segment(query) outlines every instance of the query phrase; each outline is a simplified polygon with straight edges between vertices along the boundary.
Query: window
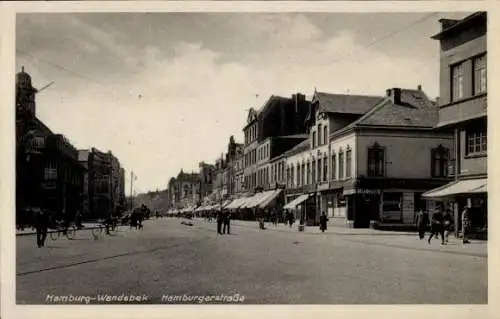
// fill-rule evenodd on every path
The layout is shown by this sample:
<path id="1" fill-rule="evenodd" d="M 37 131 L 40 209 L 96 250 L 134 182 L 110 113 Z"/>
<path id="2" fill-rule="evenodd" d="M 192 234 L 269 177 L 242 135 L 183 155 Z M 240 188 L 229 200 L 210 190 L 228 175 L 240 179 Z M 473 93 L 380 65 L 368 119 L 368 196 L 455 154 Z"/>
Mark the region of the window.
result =
<path id="1" fill-rule="evenodd" d="M 341 150 L 338 155 L 339 159 L 339 170 L 338 177 L 339 175 L 339 180 L 342 180 L 344 177 L 344 154 Z"/>
<path id="2" fill-rule="evenodd" d="M 322 126 L 320 123 L 318 126 L 318 132 L 317 130 L 318 134 L 317 132 L 318 136 L 317 138 L 318 142 L 318 146 L 321 145 L 322 145 Z"/>
<path id="3" fill-rule="evenodd" d="M 323 144 L 327 144 L 328 142 L 328 127 L 325 125 L 323 129 L 323 136 L 324 140 Z"/>
<path id="4" fill-rule="evenodd" d="M 312 133 L 312 148 L 315 148 L 316 146 L 316 133 L 314 130 Z"/>
<path id="5" fill-rule="evenodd" d="M 335 180 L 336 178 L 336 156 L 334 153 L 331 158 L 331 176 L 332 180 Z"/>
<path id="6" fill-rule="evenodd" d="M 314 159 L 312 160 L 311 169 L 311 181 L 312 183 L 316 183 L 316 163 Z"/>
<path id="7" fill-rule="evenodd" d="M 38 150 L 44 148 L 45 146 L 45 137 L 43 136 L 35 136 L 31 141 L 31 146 L 34 150 Z"/>
<path id="8" fill-rule="evenodd" d="M 466 139 L 467 147 L 466 145 L 467 155 L 476 154 L 486 153 L 487 149 L 487 134 L 485 130 L 477 130 L 475 131 L 467 131 L 466 135 Z"/>
<path id="9" fill-rule="evenodd" d="M 451 93 L 452 101 L 455 101 L 460 99 L 463 98 L 464 94 L 463 90 L 464 88 L 463 84 L 464 78 L 464 70 L 463 63 L 461 63 L 451 67 L 452 82 Z"/>
<path id="10" fill-rule="evenodd" d="M 385 162 L 384 155 L 384 149 L 377 144 L 376 144 L 368 150 L 368 176 L 376 177 L 379 176 L 384 176 L 384 160 Z"/>
<path id="11" fill-rule="evenodd" d="M 349 178 L 353 176 L 351 176 L 352 172 L 352 149 L 351 151 L 350 149 L 346 151 L 346 177 Z"/>
<path id="12" fill-rule="evenodd" d="M 483 56 L 477 57 L 473 60 L 474 74 L 473 80 L 474 86 L 474 93 L 475 95 L 479 94 L 484 93 L 486 92 L 487 82 L 487 74 L 486 57 L 484 54 Z"/>
<path id="13" fill-rule="evenodd" d="M 436 148 L 431 150 L 431 155 L 432 159 L 431 164 L 431 177 L 447 177 L 448 173 L 448 166 L 449 150 L 445 148 L 441 145 Z"/>
<path id="14" fill-rule="evenodd" d="M 48 162 L 45 168 L 44 172 L 44 176 L 45 180 L 53 180 L 57 179 L 57 166 L 55 162 Z"/>
<path id="15" fill-rule="evenodd" d="M 302 185 L 307 185 L 306 180 L 306 170 L 305 172 L 306 167 L 305 164 L 302 164 Z"/>
<path id="16" fill-rule="evenodd" d="M 321 167 L 322 169 L 322 162 L 321 158 L 318 158 L 317 163 L 317 175 L 318 173 L 317 179 L 318 183 L 321 182 L 322 178 Z"/>
<path id="17" fill-rule="evenodd" d="M 325 183 L 328 179 L 328 173 L 327 175 L 328 169 L 328 164 L 327 157 L 328 156 L 324 155 L 323 162 L 323 180 Z"/>
<path id="18" fill-rule="evenodd" d="M 310 177 L 311 172 L 310 168 L 310 164 L 311 163 L 307 162 L 307 171 L 306 184 L 309 185 L 311 180 L 311 175 Z"/>

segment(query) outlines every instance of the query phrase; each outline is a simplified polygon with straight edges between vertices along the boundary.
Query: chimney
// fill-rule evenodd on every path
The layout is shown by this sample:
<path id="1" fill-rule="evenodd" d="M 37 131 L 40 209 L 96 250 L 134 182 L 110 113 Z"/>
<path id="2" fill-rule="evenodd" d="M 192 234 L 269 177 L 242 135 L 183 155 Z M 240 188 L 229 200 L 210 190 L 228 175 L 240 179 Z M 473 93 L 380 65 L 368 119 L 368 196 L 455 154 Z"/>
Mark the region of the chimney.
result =
<path id="1" fill-rule="evenodd" d="M 417 88 L 418 91 L 422 91 L 422 85 L 419 84 Z"/>
<path id="2" fill-rule="evenodd" d="M 401 88 L 394 88 L 390 89 L 387 89 L 386 92 L 387 97 L 391 98 L 394 104 L 401 104 Z"/>

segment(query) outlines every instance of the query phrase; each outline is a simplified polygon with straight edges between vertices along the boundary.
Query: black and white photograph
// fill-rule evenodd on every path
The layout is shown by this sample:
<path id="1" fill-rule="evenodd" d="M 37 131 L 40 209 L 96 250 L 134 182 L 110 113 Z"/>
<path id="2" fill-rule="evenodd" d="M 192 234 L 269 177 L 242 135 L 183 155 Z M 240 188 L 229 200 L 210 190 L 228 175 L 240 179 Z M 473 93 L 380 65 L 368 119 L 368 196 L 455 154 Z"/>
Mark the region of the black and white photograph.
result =
<path id="1" fill-rule="evenodd" d="M 109 305 L 166 306 L 323 305 L 488 305 L 488 224 L 487 117 L 489 12 L 478 5 L 478 10 L 423 10 L 356 12 L 317 11 L 273 12 L 160 11 L 16 12 L 11 83 L 15 113 L 15 155 L 15 183 L 12 188 L 12 216 L 14 300 L 15 306 Z"/>

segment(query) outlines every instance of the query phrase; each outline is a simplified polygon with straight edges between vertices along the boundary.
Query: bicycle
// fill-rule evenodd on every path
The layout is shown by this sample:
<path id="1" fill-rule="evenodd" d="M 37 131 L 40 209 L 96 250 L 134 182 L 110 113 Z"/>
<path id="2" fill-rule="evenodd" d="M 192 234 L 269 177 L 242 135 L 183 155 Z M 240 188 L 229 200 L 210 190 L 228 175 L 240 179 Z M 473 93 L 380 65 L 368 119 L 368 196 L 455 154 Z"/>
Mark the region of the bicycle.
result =
<path id="1" fill-rule="evenodd" d="M 62 236 L 66 236 L 68 240 L 72 240 L 75 236 L 76 235 L 77 227 L 73 224 L 66 227 L 60 223 L 56 225 L 55 231 L 51 232 L 50 235 L 51 239 L 55 241 L 56 240 L 60 238 Z"/>

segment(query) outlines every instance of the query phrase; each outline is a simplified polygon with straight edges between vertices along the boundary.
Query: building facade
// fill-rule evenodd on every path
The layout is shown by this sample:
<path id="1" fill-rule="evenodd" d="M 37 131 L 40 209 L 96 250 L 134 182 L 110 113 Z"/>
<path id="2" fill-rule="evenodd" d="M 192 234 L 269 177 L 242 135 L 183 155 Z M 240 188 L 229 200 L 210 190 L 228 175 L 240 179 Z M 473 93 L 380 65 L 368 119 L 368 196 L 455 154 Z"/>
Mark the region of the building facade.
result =
<path id="1" fill-rule="evenodd" d="M 199 177 L 199 173 L 185 173 L 181 170 L 176 178 L 171 178 L 169 182 L 169 186 L 168 190 L 169 194 L 169 202 L 171 206 L 170 208 L 176 210 L 195 207 L 199 205 L 201 200 L 201 186 Z"/>
<path id="2" fill-rule="evenodd" d="M 268 162 L 271 158 L 271 138 L 281 136 L 288 136 L 298 134 L 305 133 L 306 129 L 305 119 L 309 108 L 309 103 L 306 99 L 305 95 L 298 93 L 289 98 L 275 96 L 271 96 L 264 106 L 258 112 L 253 108 L 249 111 L 246 125 L 243 129 L 245 137 L 244 152 L 245 159 L 244 180 L 244 184 L 247 191 L 252 192 L 262 188 L 262 186 L 269 183 L 270 170 Z"/>
<path id="3" fill-rule="evenodd" d="M 81 209 L 82 201 L 84 168 L 78 163 L 78 153 L 74 147 L 62 134 L 54 134 L 36 115 L 36 95 L 39 91 L 32 86 L 31 76 L 23 70 L 16 75 L 16 202 L 17 218 L 21 211 L 33 208 L 40 208 L 47 211 L 57 219 L 74 220 L 77 211 Z"/>
<path id="4" fill-rule="evenodd" d="M 431 37 L 440 42 L 440 79 L 439 122 L 436 126 L 437 131 L 448 131 L 453 133 L 454 141 L 450 161 L 450 175 L 454 176 L 454 181 L 448 185 L 424 194 L 428 198 L 439 201 L 451 201 L 455 217 L 456 230 L 460 229 L 461 221 L 460 214 L 465 206 L 469 207 L 473 231 L 485 232 L 487 228 L 487 12 L 478 12 L 459 20 L 441 19 L 441 32 Z"/>
<path id="5" fill-rule="evenodd" d="M 345 220 L 347 224 L 353 227 L 368 227 L 372 224 L 413 224 L 417 209 L 426 202 L 420 198 L 423 192 L 446 183 L 449 179 L 447 175 L 447 156 L 452 145 L 451 135 L 445 132 L 436 132 L 432 130 L 437 121 L 438 112 L 436 104 L 429 100 L 420 88 L 416 90 L 394 88 L 387 91 L 385 97 L 335 95 L 316 92 L 312 104 L 310 121 L 309 140 L 287 153 L 288 198 L 287 203 L 301 195 L 304 203 L 303 218 L 310 225 L 318 224 L 320 212 L 325 212 L 329 217 Z M 412 154 L 414 161 L 409 166 L 407 154 Z"/>

